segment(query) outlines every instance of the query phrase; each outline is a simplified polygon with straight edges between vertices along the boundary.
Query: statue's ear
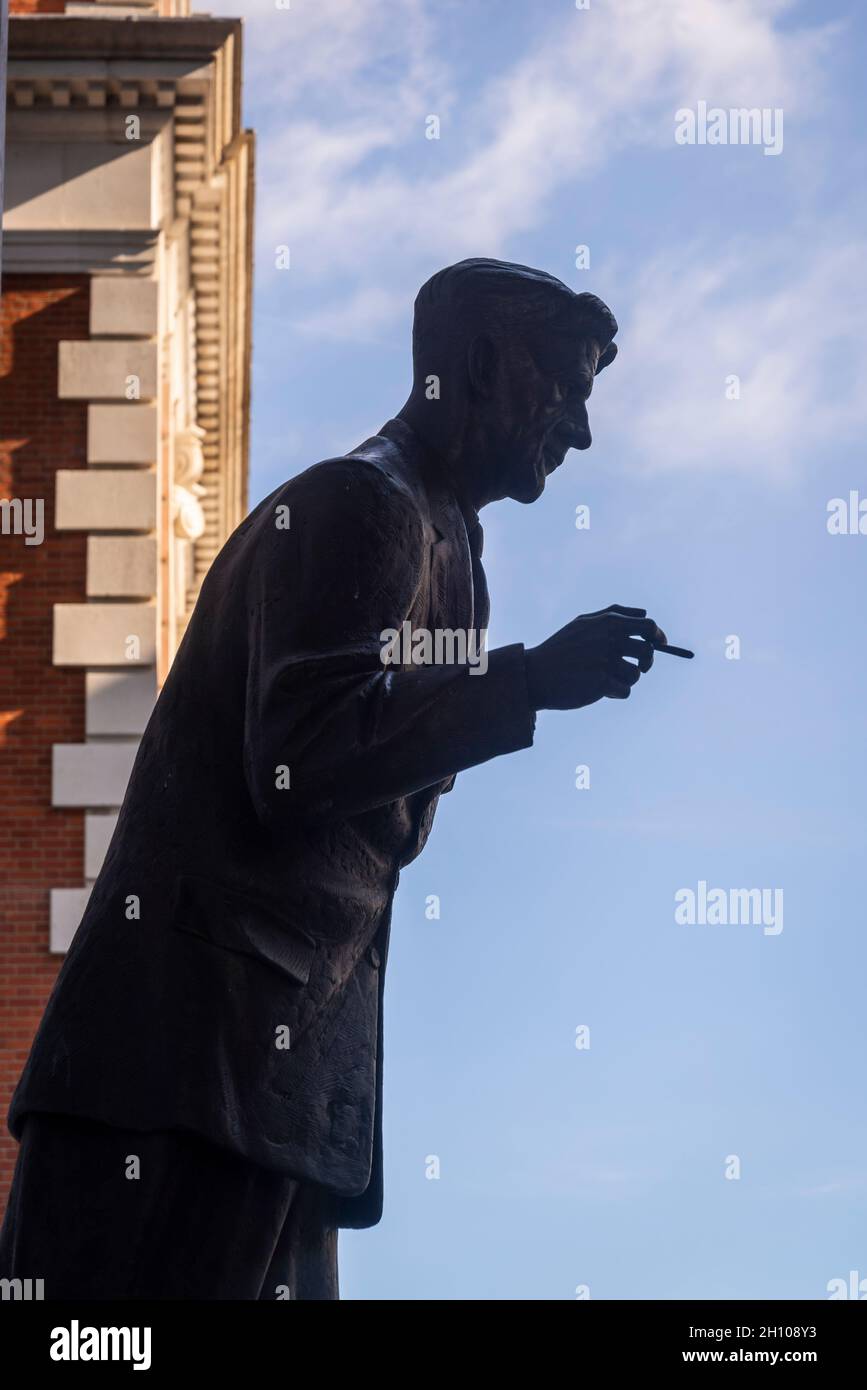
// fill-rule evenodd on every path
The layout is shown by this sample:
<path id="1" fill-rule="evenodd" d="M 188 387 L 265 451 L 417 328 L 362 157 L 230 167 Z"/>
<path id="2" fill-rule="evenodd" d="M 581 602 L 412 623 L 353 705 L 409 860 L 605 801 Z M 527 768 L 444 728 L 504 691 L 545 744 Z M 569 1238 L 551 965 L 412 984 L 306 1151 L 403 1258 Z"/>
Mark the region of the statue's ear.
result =
<path id="1" fill-rule="evenodd" d="M 496 379 L 497 357 L 497 348 L 492 338 L 487 334 L 480 334 L 473 338 L 468 348 L 468 374 L 472 390 L 481 397 L 488 398 L 493 395 Z"/>
<path id="2" fill-rule="evenodd" d="M 618 352 L 617 344 L 612 342 L 601 355 L 596 368 L 596 375 L 598 375 L 602 370 L 613 362 Z"/>

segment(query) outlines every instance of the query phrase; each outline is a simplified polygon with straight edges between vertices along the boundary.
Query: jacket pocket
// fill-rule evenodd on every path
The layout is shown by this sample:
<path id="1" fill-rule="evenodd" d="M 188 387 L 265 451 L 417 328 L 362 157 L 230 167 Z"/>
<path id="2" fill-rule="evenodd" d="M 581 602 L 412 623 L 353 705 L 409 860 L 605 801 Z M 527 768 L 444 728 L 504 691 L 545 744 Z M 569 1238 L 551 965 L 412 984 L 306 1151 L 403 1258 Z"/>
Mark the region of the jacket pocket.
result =
<path id="1" fill-rule="evenodd" d="M 221 948 L 251 957 L 305 986 L 308 982 L 316 946 L 314 939 L 280 917 L 273 909 L 221 884 L 186 874 L 179 879 L 172 925 L 177 930 L 188 933 Z"/>

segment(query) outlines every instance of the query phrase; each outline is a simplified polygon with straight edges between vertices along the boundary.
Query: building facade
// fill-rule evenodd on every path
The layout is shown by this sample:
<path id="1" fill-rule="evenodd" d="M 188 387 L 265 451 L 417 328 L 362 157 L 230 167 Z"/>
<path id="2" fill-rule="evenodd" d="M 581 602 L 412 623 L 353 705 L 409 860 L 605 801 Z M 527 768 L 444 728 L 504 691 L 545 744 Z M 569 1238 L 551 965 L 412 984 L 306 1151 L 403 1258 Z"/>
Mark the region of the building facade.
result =
<path id="1" fill-rule="evenodd" d="M 241 22 L 188 14 L 188 0 L 11 0 L 0 322 L 0 1112 L 4 1114 L 56 973 L 81 916 L 110 839 L 141 733 L 181 638 L 205 572 L 246 511 L 251 327 L 253 139 L 241 126 Z M 16 1149 L 4 1126 L 0 1146 L 0 1205 L 4 1202 Z"/>

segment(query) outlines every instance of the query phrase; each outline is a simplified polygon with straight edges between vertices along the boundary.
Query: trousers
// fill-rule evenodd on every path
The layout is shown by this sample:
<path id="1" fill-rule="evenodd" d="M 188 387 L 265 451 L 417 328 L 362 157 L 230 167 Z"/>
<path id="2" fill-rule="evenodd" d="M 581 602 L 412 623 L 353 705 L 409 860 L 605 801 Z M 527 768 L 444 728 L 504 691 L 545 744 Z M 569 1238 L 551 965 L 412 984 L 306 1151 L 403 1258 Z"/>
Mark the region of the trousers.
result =
<path id="1" fill-rule="evenodd" d="M 0 1238 L 0 1278 L 43 1279 L 45 1299 L 237 1300 L 338 1299 L 336 1204 L 330 1191 L 257 1166 L 190 1133 L 179 1131 L 141 1133 L 65 1116 L 31 1113 L 25 1120 L 11 1191 Z"/>

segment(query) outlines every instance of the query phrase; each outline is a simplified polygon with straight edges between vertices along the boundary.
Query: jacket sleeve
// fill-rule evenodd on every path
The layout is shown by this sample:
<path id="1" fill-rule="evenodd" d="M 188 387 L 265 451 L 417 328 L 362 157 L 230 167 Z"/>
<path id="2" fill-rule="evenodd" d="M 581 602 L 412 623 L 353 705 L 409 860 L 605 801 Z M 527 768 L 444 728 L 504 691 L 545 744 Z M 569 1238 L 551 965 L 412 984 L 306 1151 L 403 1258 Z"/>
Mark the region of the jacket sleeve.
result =
<path id="1" fill-rule="evenodd" d="M 273 832 L 297 823 L 326 823 L 350 817 L 450 778 L 459 771 L 532 744 L 535 721 L 527 693 L 523 647 L 519 644 L 489 652 L 487 672 L 471 675 L 469 666 L 449 665 L 390 668 L 382 665 L 382 633 L 407 619 L 430 561 L 424 521 L 412 496 L 400 483 L 364 460 L 328 460 L 292 483 L 290 529 L 264 526 L 248 592 L 249 631 L 244 754 L 246 780 L 259 820 Z"/>

